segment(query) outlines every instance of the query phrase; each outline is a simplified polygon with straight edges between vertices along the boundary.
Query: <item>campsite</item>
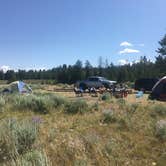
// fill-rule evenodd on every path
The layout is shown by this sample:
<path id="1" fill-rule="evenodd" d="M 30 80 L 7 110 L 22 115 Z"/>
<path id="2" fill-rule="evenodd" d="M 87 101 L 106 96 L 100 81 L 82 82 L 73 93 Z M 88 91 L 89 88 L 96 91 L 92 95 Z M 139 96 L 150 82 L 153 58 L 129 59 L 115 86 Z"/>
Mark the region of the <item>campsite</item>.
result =
<path id="1" fill-rule="evenodd" d="M 165 161 L 166 137 L 165 128 L 166 107 L 165 102 L 161 101 L 153 100 L 148 99 L 149 94 L 144 94 L 139 98 L 136 97 L 137 93 L 134 91 L 125 98 L 117 98 L 111 95 L 107 92 L 95 96 L 85 93 L 81 96 L 77 96 L 72 89 L 74 85 L 66 85 L 60 84 L 54 85 L 44 84 L 38 83 L 27 84 L 33 91 L 33 93 L 20 93 L 16 90 L 14 93 L 1 95 L 0 100 L 0 117 L 1 121 L 0 148 L 1 148 L 0 155 L 1 163 L 8 165 L 18 165 L 25 162 L 33 160 L 32 156 L 36 156 L 36 165 L 82 165 L 114 165 L 164 165 Z M 12 130 L 16 136 L 12 137 L 9 130 Z M 4 87 L 7 85 L 1 85 L 1 89 Z"/>
<path id="2" fill-rule="evenodd" d="M 0 7 L 0 166 L 166 166 L 166 16 L 166 0 L 0 0 Z"/>

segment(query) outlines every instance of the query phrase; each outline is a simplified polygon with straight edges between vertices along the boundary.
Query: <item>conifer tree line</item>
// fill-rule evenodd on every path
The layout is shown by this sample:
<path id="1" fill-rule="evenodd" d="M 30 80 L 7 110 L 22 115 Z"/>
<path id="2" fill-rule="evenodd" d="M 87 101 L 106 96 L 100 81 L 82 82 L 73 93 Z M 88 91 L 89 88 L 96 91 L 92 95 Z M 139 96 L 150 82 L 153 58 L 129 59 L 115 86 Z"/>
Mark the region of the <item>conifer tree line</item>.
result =
<path id="1" fill-rule="evenodd" d="M 110 65 L 106 59 L 104 64 L 103 61 L 102 57 L 99 58 L 99 63 L 97 67 L 92 66 L 90 62 L 87 60 L 83 65 L 83 62 L 79 60 L 78 59 L 74 65 L 68 65 L 64 64 L 60 66 L 47 70 L 38 70 L 40 71 L 32 70 L 27 71 L 25 70 L 19 70 L 16 72 L 12 70 L 10 70 L 5 73 L 2 72 L 4 71 L 0 71 L 0 80 L 7 80 L 10 82 L 16 80 L 26 80 L 30 79 L 49 80 L 54 80 L 54 82 L 59 83 L 66 83 L 71 84 L 76 82 L 76 81 L 85 79 L 90 76 L 101 76 L 106 77 L 106 78 L 111 80 L 115 80 L 119 82 L 126 82 L 128 81 L 133 82 L 137 79 L 142 78 L 160 78 L 164 76 L 166 76 L 166 34 L 160 42 L 159 41 L 160 46 L 161 47 L 156 50 L 157 54 L 155 62 L 150 62 L 152 61 L 147 60 L 146 56 L 140 58 L 140 62 L 136 63 L 131 64 L 133 65 L 128 64 L 121 66 L 117 66 L 112 63 Z"/>

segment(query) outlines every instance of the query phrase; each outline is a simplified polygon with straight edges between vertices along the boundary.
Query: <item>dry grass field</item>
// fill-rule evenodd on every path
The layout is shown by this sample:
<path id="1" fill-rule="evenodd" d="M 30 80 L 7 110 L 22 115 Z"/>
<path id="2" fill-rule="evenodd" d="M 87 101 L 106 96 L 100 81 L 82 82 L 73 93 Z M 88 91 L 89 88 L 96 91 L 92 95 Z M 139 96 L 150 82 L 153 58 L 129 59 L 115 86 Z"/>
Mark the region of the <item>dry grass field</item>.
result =
<path id="1" fill-rule="evenodd" d="M 150 166 L 155 165 L 164 166 L 166 162 L 166 103 L 157 101 L 149 101 L 147 93 L 141 99 L 136 99 L 135 94 L 130 94 L 126 99 L 117 99 L 106 94 L 100 95 L 97 97 L 93 97 L 86 93 L 83 97 L 76 97 L 73 92 L 56 92 L 55 90 L 58 86 L 44 86 L 34 86 L 34 95 L 15 95 L 1 96 L 0 101 L 0 117 L 1 121 L 0 125 L 0 165 L 18 165 L 22 166 L 27 165 L 44 166 L 48 165 L 57 166 L 92 166 L 90 165 L 103 166 Z M 11 136 L 14 132 L 15 137 Z M 32 126 L 28 125 L 32 123 Z"/>

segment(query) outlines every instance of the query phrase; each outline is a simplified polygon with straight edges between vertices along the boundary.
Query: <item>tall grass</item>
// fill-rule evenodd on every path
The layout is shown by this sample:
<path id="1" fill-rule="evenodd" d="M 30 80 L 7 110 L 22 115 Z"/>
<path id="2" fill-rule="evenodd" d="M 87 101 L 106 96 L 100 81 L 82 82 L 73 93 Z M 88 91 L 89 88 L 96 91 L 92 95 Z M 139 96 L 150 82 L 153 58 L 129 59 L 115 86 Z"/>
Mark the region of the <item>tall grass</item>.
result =
<path id="1" fill-rule="evenodd" d="M 38 127 L 37 123 L 31 122 L 33 121 L 25 120 L 27 121 L 22 121 L 19 123 L 15 123 L 13 126 L 13 133 L 15 138 L 15 142 L 16 148 L 18 153 L 21 154 L 31 149 L 37 138 L 38 132 Z"/>
<path id="2" fill-rule="evenodd" d="M 150 107 L 151 113 L 151 115 L 152 117 L 161 116 L 163 117 L 164 115 L 166 118 L 166 106 L 159 104 L 157 104 Z"/>
<path id="3" fill-rule="evenodd" d="M 60 107 L 64 106 L 67 102 L 67 100 L 65 98 L 54 95 L 49 94 L 45 95 L 39 94 L 37 95 L 30 95 L 26 96 L 18 95 L 14 96 L 14 98 L 12 99 L 14 106 L 15 110 L 30 110 L 35 112 L 44 113 L 42 114 L 48 113 L 52 110 L 54 109 L 58 109 Z"/>
<path id="4" fill-rule="evenodd" d="M 111 97 L 110 93 L 104 93 L 101 97 L 100 96 L 101 100 L 105 101 L 109 101 L 111 98 Z"/>
<path id="5" fill-rule="evenodd" d="M 160 139 L 166 141 L 166 120 L 161 120 L 157 122 L 156 125 L 156 136 Z"/>
<path id="6" fill-rule="evenodd" d="M 3 112 L 5 107 L 6 102 L 4 97 L 0 96 L 0 112 Z"/>
<path id="7" fill-rule="evenodd" d="M 109 109 L 110 110 L 105 110 L 101 113 L 103 113 L 103 122 L 106 123 L 113 123 L 117 121 L 116 115 L 115 115 L 113 110 Z"/>
<path id="8" fill-rule="evenodd" d="M 17 165 L 24 166 L 29 166 L 33 165 L 38 166 L 47 166 L 48 164 L 47 158 L 45 154 L 46 153 L 39 152 L 41 151 L 34 150 L 33 146 L 37 140 L 38 132 L 38 124 L 35 122 L 31 120 L 24 120 L 20 121 L 20 122 L 14 119 L 8 119 L 10 120 L 5 120 L 1 121 L 0 126 L 0 165 L 10 165 L 15 166 L 13 165 L 19 166 Z"/>
<path id="9" fill-rule="evenodd" d="M 66 105 L 65 110 L 66 113 L 73 114 L 79 113 L 82 114 L 90 110 L 89 109 L 87 102 L 86 104 L 86 101 L 82 100 L 75 100 L 77 101 L 70 102 Z"/>
<path id="10" fill-rule="evenodd" d="M 15 142 L 15 138 L 13 134 L 12 129 L 11 129 L 14 122 L 11 120 L 2 120 L 0 123 L 0 163 L 4 161 L 6 161 L 16 157 L 18 153 L 17 154 L 17 150 Z"/>
<path id="11" fill-rule="evenodd" d="M 116 102 L 120 109 L 124 109 L 126 105 L 126 101 L 122 98 L 119 99 L 118 98 Z"/>
<path id="12" fill-rule="evenodd" d="M 8 161 L 2 165 L 5 166 L 51 166 L 51 163 L 49 161 L 45 152 L 41 152 L 36 150 L 28 152 L 27 153 L 23 155 L 16 158 L 17 159 L 13 159 L 10 161 Z"/>

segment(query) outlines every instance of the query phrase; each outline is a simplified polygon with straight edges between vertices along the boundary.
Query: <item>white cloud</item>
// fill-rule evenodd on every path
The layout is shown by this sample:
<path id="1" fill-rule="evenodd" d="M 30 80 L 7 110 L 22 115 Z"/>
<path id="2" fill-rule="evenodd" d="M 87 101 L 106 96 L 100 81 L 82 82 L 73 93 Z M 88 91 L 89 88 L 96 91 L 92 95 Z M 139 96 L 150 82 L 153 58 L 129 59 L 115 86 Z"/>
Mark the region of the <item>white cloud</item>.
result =
<path id="1" fill-rule="evenodd" d="M 131 65 L 136 64 L 140 62 L 140 60 L 129 61 L 124 59 L 120 59 L 119 61 L 118 59 L 118 65 L 122 66 L 125 65 Z"/>
<path id="2" fill-rule="evenodd" d="M 129 45 L 129 47 L 133 46 L 133 44 L 126 41 L 123 42 L 119 45 L 121 46 L 128 47 Z"/>
<path id="3" fill-rule="evenodd" d="M 119 54 L 124 54 L 135 53 L 139 53 L 141 51 L 133 49 L 125 48 L 124 50 L 120 51 L 119 50 Z"/>
<path id="4" fill-rule="evenodd" d="M 129 64 L 128 60 L 123 59 L 119 59 L 121 60 L 118 60 L 118 64 L 122 66 L 123 65 Z"/>
<path id="5" fill-rule="evenodd" d="M 48 69 L 45 67 L 29 67 L 25 69 L 27 71 L 31 70 L 36 71 L 43 70 L 41 71 L 46 70 Z"/>
<path id="6" fill-rule="evenodd" d="M 5 74 L 9 69 L 10 71 L 10 67 L 5 65 L 4 65 L 0 67 L 0 70 L 4 72 Z"/>

